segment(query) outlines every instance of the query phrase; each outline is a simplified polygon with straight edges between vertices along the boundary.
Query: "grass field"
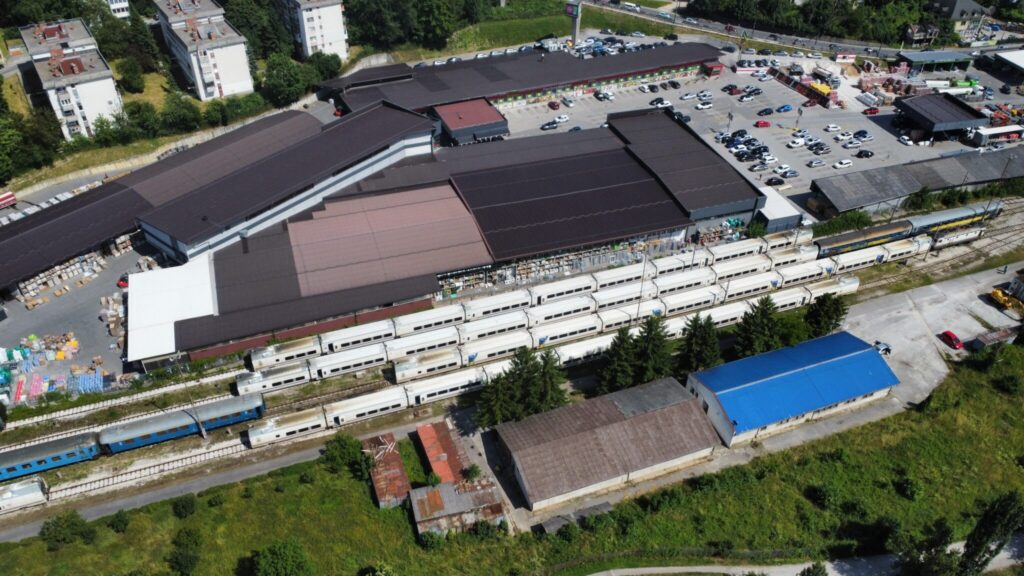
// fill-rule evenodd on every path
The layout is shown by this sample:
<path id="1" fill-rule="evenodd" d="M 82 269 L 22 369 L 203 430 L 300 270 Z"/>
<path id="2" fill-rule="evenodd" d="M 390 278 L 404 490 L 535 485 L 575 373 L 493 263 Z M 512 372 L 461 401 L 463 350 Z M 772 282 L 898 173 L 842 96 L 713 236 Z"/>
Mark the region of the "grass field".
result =
<path id="1" fill-rule="evenodd" d="M 1021 396 L 1010 397 L 991 386 L 994 379 L 1024 371 L 1024 348 L 1005 348 L 995 362 L 958 365 L 929 401 L 916 410 L 786 452 L 759 457 L 750 464 L 726 470 L 617 507 L 613 515 L 599 519 L 568 543 L 560 538 L 525 534 L 506 539 L 482 541 L 470 536 L 453 537 L 441 550 L 427 551 L 417 546 L 406 510 L 377 510 L 366 484 L 325 471 L 315 464 L 300 465 L 241 483 L 217 488 L 227 501 L 215 509 L 202 504 L 193 518 L 175 520 L 166 501 L 132 512 L 130 529 L 122 537 L 103 527 L 94 546 L 75 544 L 50 554 L 38 539 L 0 546 L 6 570 L 20 575 L 67 574 L 122 574 L 134 568 L 156 573 L 164 569 L 171 538 L 183 526 L 193 526 L 204 535 L 199 575 L 231 574 L 241 559 L 279 539 L 295 536 L 308 550 L 320 574 L 347 575 L 383 559 L 403 575 L 543 573 L 584 574 L 591 567 L 636 565 L 664 559 L 687 564 L 710 548 L 760 551 L 780 562 L 804 557 L 878 552 L 886 527 L 896 524 L 912 532 L 944 514 L 963 538 L 979 502 L 1005 490 L 1024 487 L 1024 474 L 1019 459 L 1024 453 L 1024 415 L 1020 411 Z M 404 441 L 399 447 L 415 483 L 426 477 L 413 447 Z M 299 475 L 312 469 L 317 477 L 313 484 L 301 484 Z M 743 558 L 746 563 L 767 562 L 758 556 Z M 824 497 L 809 499 L 812 487 Z M 546 569 L 564 565 L 562 572 Z"/>
<path id="2" fill-rule="evenodd" d="M 31 111 L 26 93 L 18 75 L 12 75 L 4 78 L 3 85 L 3 95 L 11 111 L 25 116 L 29 115 Z"/>

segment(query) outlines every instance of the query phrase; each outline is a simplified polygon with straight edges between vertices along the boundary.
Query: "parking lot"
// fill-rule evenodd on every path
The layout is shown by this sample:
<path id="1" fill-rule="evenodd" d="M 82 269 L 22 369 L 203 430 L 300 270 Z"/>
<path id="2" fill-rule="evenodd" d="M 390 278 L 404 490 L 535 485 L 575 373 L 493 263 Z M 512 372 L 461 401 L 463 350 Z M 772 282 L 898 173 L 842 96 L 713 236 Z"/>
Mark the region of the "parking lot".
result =
<path id="1" fill-rule="evenodd" d="M 806 98 L 776 80 L 760 81 L 747 73 L 738 74 L 728 69 L 719 77 L 712 79 L 694 78 L 682 80 L 680 89 L 661 90 L 657 93 L 643 93 L 638 85 L 612 90 L 616 100 L 603 102 L 590 95 L 576 97 L 573 107 L 562 105 L 555 111 L 544 102 L 504 109 L 513 138 L 541 134 L 540 126 L 560 115 L 570 118 L 558 126 L 557 131 L 600 128 L 608 113 L 650 107 L 653 99 L 662 97 L 672 103 L 675 109 L 691 117 L 690 126 L 753 182 L 759 184 L 776 175 L 769 171 L 753 173 L 748 168 L 757 162 L 740 162 L 713 140 L 715 132 L 745 129 L 769 148 L 778 161 L 773 167 L 785 164 L 796 170 L 799 175 L 787 179 L 778 189 L 803 209 L 812 180 L 837 174 L 935 158 L 939 156 L 977 150 L 957 142 L 936 142 L 931 146 L 909 146 L 898 142 L 899 133 L 891 124 L 896 115 L 891 107 L 882 108 L 881 113 L 873 116 L 863 115 L 865 105 L 852 98 L 860 91 L 851 85 L 852 80 L 844 79 L 840 92 L 848 108 L 827 109 L 817 106 L 805 108 L 801 107 Z M 832 152 L 817 157 L 804 146 L 793 148 L 786 147 L 796 129 L 804 129 L 830 146 Z M 824 127 L 834 123 L 844 132 L 868 131 L 873 138 L 856 149 L 846 149 L 833 138 L 840 132 L 827 133 Z M 721 90 L 730 83 L 742 88 L 750 84 L 764 92 L 749 102 L 739 102 L 739 96 L 731 96 Z M 685 93 L 711 90 L 713 108 L 706 110 L 695 110 L 697 100 L 680 100 Z M 783 64 L 798 63 L 810 71 L 819 60 L 784 58 Z M 843 158 L 851 161 L 851 166 L 838 169 L 831 167 Z M 738 55 L 727 55 L 722 60 L 727 66 L 737 61 Z M 819 158 L 824 161 L 824 166 L 809 168 L 808 162 Z M 769 107 L 773 109 L 771 116 L 758 117 L 758 111 Z M 872 158 L 856 158 L 861 149 L 874 153 Z M 756 120 L 767 120 L 771 125 L 763 128 L 753 127 Z M 773 111 L 787 104 L 793 107 L 791 111 L 779 113 Z M 1011 99 L 1000 94 L 998 102 Z M 639 41 L 654 42 L 657 38 L 646 38 Z"/>

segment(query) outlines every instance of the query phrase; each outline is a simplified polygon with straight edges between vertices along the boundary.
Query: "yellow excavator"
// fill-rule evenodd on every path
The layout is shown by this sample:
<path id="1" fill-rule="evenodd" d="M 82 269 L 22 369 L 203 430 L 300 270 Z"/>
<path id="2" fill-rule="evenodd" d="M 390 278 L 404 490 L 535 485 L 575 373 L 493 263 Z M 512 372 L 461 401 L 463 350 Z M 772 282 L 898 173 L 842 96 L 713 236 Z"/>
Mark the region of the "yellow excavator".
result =
<path id="1" fill-rule="evenodd" d="M 1024 302 L 1023 302 L 1009 292 L 1000 288 L 995 288 L 991 293 L 991 297 L 1000 305 L 1006 309 L 1015 312 L 1023 318 L 1024 318 Z"/>

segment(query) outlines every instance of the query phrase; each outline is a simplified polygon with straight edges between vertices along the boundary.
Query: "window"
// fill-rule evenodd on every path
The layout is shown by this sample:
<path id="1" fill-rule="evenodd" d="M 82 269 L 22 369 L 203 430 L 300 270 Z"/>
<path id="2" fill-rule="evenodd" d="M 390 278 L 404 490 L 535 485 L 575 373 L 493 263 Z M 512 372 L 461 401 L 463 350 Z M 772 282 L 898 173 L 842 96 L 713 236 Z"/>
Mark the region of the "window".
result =
<path id="1" fill-rule="evenodd" d="M 11 473 L 18 471 L 16 467 L 11 467 L 6 469 L 6 472 Z"/>

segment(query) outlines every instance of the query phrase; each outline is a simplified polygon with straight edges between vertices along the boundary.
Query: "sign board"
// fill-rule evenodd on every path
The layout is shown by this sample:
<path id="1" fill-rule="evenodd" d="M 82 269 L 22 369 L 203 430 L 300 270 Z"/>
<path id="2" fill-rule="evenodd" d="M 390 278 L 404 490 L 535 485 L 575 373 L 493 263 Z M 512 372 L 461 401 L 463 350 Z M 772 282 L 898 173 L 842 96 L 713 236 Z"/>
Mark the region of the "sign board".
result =
<path id="1" fill-rule="evenodd" d="M 855 63 L 857 55 L 854 53 L 837 53 L 834 58 L 835 62 L 840 63 Z"/>
<path id="2" fill-rule="evenodd" d="M 574 1 L 570 0 L 565 3 L 565 14 L 570 17 L 575 19 L 579 18 L 581 6 L 579 0 Z"/>

